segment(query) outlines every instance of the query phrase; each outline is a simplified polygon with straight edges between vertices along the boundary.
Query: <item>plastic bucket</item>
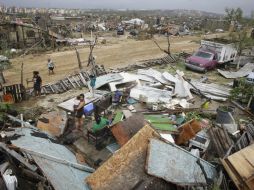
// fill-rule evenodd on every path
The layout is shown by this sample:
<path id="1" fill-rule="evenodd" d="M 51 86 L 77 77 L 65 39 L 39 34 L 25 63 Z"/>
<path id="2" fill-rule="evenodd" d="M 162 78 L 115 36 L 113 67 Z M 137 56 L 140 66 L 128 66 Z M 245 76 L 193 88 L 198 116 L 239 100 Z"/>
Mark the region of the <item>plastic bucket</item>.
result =
<path id="1" fill-rule="evenodd" d="M 216 122 L 216 123 L 223 124 L 232 124 L 234 123 L 234 119 L 232 117 L 234 113 L 234 107 L 226 106 L 221 107 L 223 106 L 219 107 L 218 107 L 216 111 L 217 111 Z"/>

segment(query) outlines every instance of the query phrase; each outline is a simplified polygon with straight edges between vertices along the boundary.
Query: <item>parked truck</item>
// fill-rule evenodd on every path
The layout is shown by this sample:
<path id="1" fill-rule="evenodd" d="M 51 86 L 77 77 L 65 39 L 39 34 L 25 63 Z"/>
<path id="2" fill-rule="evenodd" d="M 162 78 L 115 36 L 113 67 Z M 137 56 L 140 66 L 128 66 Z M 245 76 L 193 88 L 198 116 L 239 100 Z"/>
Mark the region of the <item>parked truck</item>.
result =
<path id="1" fill-rule="evenodd" d="M 237 49 L 236 49 L 234 44 L 232 43 L 228 43 L 228 40 L 222 39 L 213 39 L 209 40 L 201 40 L 201 45 L 199 49 L 191 56 L 186 59 L 185 64 L 186 68 L 202 72 L 206 72 L 214 68 L 219 64 L 223 64 L 228 63 L 234 61 L 235 58 L 237 54 Z"/>

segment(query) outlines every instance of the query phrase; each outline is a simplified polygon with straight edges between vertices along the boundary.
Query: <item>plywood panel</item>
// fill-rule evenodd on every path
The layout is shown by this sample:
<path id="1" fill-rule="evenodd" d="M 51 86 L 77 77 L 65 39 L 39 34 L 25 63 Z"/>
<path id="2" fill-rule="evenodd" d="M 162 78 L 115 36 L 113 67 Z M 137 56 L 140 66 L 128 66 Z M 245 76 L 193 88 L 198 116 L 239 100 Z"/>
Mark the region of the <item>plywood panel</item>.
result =
<path id="1" fill-rule="evenodd" d="M 148 144 L 150 138 L 158 138 L 159 136 L 154 129 L 147 125 L 146 125 L 135 135 L 119 150 L 101 166 L 88 178 L 87 177 L 86 181 L 93 190 L 119 190 L 119 189 L 123 190 L 127 190 L 131 189 L 141 182 L 153 179 L 152 177 L 145 173 L 145 163 L 147 151 Z"/>

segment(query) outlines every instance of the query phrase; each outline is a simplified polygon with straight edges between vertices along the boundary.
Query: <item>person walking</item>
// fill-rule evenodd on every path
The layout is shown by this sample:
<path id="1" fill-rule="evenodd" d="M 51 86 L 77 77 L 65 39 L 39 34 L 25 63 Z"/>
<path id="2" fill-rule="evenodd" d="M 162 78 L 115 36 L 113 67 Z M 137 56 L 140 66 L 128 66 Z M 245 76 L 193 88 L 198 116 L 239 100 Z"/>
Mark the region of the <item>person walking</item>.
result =
<path id="1" fill-rule="evenodd" d="M 94 90 L 96 82 L 96 78 L 95 75 L 91 75 L 89 76 L 90 80 L 90 84 L 91 90 L 90 88 L 92 95 L 93 99 L 95 96 L 95 88 Z"/>
<path id="2" fill-rule="evenodd" d="M 51 59 L 49 57 L 48 62 L 49 63 L 47 63 L 49 75 L 52 74 L 54 74 L 54 70 L 55 66 Z"/>
<path id="3" fill-rule="evenodd" d="M 33 74 L 33 79 L 34 87 L 33 85 L 34 91 L 35 96 L 41 96 L 42 79 L 41 78 L 39 75 L 39 72 L 38 71 L 34 71 Z"/>

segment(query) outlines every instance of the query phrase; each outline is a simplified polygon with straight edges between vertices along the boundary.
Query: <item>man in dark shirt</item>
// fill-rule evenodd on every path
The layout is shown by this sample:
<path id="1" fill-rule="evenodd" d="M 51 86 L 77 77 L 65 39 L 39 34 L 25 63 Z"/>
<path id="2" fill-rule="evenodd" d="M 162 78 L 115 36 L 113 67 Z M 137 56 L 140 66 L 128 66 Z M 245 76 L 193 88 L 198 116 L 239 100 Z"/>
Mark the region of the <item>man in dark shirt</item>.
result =
<path id="1" fill-rule="evenodd" d="M 40 96 L 41 94 L 42 79 L 41 78 L 39 75 L 39 72 L 38 71 L 34 71 L 33 74 L 34 90 L 35 96 Z"/>

